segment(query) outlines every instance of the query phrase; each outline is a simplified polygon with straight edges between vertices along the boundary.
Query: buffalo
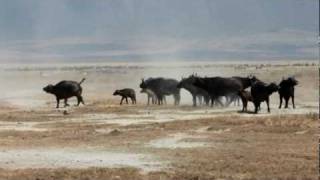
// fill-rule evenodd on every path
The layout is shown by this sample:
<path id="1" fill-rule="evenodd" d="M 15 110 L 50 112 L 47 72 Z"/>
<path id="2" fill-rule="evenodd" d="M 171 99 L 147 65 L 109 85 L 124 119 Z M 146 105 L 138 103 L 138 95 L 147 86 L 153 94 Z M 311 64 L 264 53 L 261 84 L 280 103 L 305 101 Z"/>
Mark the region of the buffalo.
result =
<path id="1" fill-rule="evenodd" d="M 252 75 L 251 75 L 247 77 L 233 76 L 232 77 L 232 78 L 240 82 L 243 90 L 247 89 L 248 87 L 252 87 L 250 86 L 255 82 L 260 81 L 259 79 Z"/>
<path id="2" fill-rule="evenodd" d="M 253 99 L 250 92 L 245 90 L 240 90 L 238 93 L 238 94 L 242 101 L 243 109 L 242 107 L 242 112 L 247 111 L 247 105 L 249 101 L 252 102 L 253 102 Z"/>
<path id="3" fill-rule="evenodd" d="M 132 104 L 136 104 L 136 95 L 134 90 L 129 88 L 124 88 L 126 89 L 116 90 L 113 94 L 114 96 L 118 95 L 122 97 L 120 103 L 121 106 L 124 99 L 125 99 L 127 104 L 128 104 L 128 98 L 130 98 L 132 102 Z"/>
<path id="4" fill-rule="evenodd" d="M 285 101 L 285 108 L 288 108 L 288 102 L 291 97 L 292 101 L 293 108 L 295 108 L 294 95 L 294 88 L 297 84 L 298 86 L 298 82 L 294 77 L 290 77 L 286 79 L 284 79 L 280 82 L 279 87 L 280 87 L 278 93 L 279 93 L 280 101 L 279 109 L 281 109 L 282 103 L 283 98 Z"/>
<path id="5" fill-rule="evenodd" d="M 147 94 L 148 97 L 146 98 L 148 99 L 147 104 L 148 106 L 150 103 L 150 99 L 152 104 L 156 104 L 157 103 L 157 99 L 155 93 L 153 92 L 149 89 L 141 89 L 140 93 L 144 93 Z"/>
<path id="6" fill-rule="evenodd" d="M 157 104 L 158 100 L 157 97 L 153 91 L 149 89 L 141 89 L 140 93 L 146 93 L 147 95 L 147 100 L 148 98 L 147 105 L 150 105 L 150 99 L 152 104 Z M 166 99 L 164 95 L 163 98 L 164 104 L 166 104 Z"/>
<path id="7" fill-rule="evenodd" d="M 231 77 L 236 80 L 240 83 L 242 87 L 240 88 L 243 90 L 248 89 L 246 88 L 251 87 L 252 84 L 257 81 L 261 81 L 255 77 L 256 76 L 251 75 L 247 77 L 233 76 Z M 226 96 L 228 102 L 231 103 L 233 101 L 239 106 L 240 99 L 242 99 L 239 94 L 239 93 L 234 94 L 234 93 L 230 94 Z"/>
<path id="8" fill-rule="evenodd" d="M 219 99 L 219 98 L 224 96 L 228 96 L 231 94 L 237 94 L 239 90 L 243 89 L 242 88 L 242 84 L 237 80 L 232 78 L 214 77 L 209 77 L 211 78 L 205 77 L 206 78 L 197 77 L 194 82 L 193 84 L 197 87 L 201 88 L 208 92 L 209 95 L 211 99 L 211 106 L 213 106 L 214 102 Z M 219 101 L 217 101 L 219 104 L 223 106 L 223 104 Z M 227 101 L 227 105 L 231 104 L 230 100 L 228 103 Z"/>
<path id="9" fill-rule="evenodd" d="M 198 97 L 199 101 L 200 106 L 202 102 L 202 97 L 207 105 L 209 104 L 209 94 L 205 90 L 198 87 L 193 84 L 194 82 L 196 77 L 193 75 L 192 75 L 187 78 L 182 78 L 178 85 L 178 88 L 183 88 L 190 92 L 193 98 L 193 106 L 197 106 L 197 99 Z"/>
<path id="10" fill-rule="evenodd" d="M 173 95 L 174 99 L 174 103 L 175 105 L 179 105 L 180 101 L 180 88 L 177 87 L 179 82 L 178 81 L 174 79 L 169 79 L 163 78 L 159 77 L 161 78 L 150 78 L 146 80 L 142 79 L 142 81 L 140 85 L 140 88 L 145 89 L 149 89 L 153 92 L 154 92 L 156 96 L 158 101 L 158 105 L 159 105 L 163 104 L 164 98 L 167 95 Z"/>
<path id="11" fill-rule="evenodd" d="M 261 81 L 258 81 L 254 83 L 251 88 L 251 93 L 255 108 L 255 113 L 257 113 L 260 107 L 261 102 L 266 101 L 268 112 L 270 112 L 269 101 L 269 97 L 272 93 L 277 92 L 279 88 L 277 84 L 273 83 L 267 84 Z"/>
<path id="12" fill-rule="evenodd" d="M 82 95 L 82 89 L 81 85 L 85 80 L 85 78 L 83 78 L 80 82 L 70 81 L 62 81 L 58 83 L 55 85 L 50 84 L 43 88 L 44 91 L 51 94 L 55 95 L 57 104 L 55 108 L 59 108 L 60 100 L 63 99 L 64 99 L 64 103 L 65 107 L 70 105 L 67 102 L 69 98 L 73 97 L 77 97 L 77 105 L 78 107 L 80 103 L 84 104 L 84 101 Z"/>

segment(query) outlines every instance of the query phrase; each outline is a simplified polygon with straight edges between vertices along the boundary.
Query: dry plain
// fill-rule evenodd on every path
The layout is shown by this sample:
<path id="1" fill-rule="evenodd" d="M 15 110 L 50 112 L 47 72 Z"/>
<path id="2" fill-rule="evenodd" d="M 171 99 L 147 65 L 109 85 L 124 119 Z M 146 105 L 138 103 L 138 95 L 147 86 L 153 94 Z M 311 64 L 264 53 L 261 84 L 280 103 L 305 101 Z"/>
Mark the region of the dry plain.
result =
<path id="1" fill-rule="evenodd" d="M 22 179 L 39 180 L 64 179 L 86 179 L 90 180 L 111 179 L 123 180 L 148 179 L 152 180 L 213 179 L 317 179 L 318 117 L 318 65 L 312 62 L 284 62 L 259 64 L 245 63 L 192 63 L 160 64 L 128 63 L 36 65 L 8 65 L 0 67 L 0 179 L 18 180 Z M 219 107 L 191 106 L 191 96 L 183 89 L 181 106 L 173 106 L 172 98 L 167 96 L 168 104 L 164 106 L 146 106 L 146 95 L 140 93 L 139 84 L 142 78 L 163 76 L 180 79 L 196 72 L 199 76 L 245 76 L 252 74 L 267 82 L 279 82 L 284 77 L 294 75 L 300 83 L 296 88 L 296 109 L 292 109 L 291 103 L 288 109 L 278 109 L 278 93 L 273 94 L 271 98 L 271 113 L 267 113 L 266 106 L 262 104 L 262 111 L 257 115 L 250 113 L 240 113 L 241 106 Z M 85 106 L 55 109 L 55 98 L 43 92 L 41 88 L 50 83 L 54 84 L 63 79 L 80 81 L 84 76 L 87 80 L 83 83 Z M 112 96 L 112 91 L 125 87 L 135 88 L 137 95 L 138 105 L 119 105 L 119 97 Z M 75 104 L 75 100 L 71 100 L 70 104 Z M 251 103 L 248 109 L 253 110 Z"/>

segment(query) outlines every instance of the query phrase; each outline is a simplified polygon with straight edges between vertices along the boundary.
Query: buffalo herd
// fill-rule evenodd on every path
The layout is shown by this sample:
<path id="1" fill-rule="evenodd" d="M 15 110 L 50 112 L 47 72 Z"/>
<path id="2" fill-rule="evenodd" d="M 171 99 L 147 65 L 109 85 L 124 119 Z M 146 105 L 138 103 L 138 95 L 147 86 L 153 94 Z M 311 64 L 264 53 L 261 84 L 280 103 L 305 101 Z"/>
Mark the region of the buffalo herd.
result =
<path id="1" fill-rule="evenodd" d="M 228 106 L 233 102 L 236 103 L 242 100 L 242 112 L 247 111 L 247 106 L 248 102 L 252 102 L 254 106 L 254 112 L 257 113 L 260 109 L 260 104 L 265 101 L 269 112 L 270 95 L 276 92 L 279 93 L 280 102 L 279 109 L 281 108 L 283 99 L 285 100 L 285 108 L 288 108 L 289 99 L 291 98 L 293 107 L 295 109 L 294 96 L 294 88 L 299 82 L 293 77 L 283 78 L 279 84 L 273 83 L 266 83 L 251 75 L 247 77 L 241 77 L 237 76 L 229 77 L 200 77 L 193 74 L 186 78 L 183 78 L 179 81 L 174 79 L 158 77 L 154 78 L 142 79 L 140 84 L 141 92 L 146 94 L 148 98 L 148 106 L 150 103 L 161 105 L 166 104 L 166 96 L 173 96 L 174 100 L 174 105 L 179 105 L 181 97 L 180 92 L 181 88 L 186 90 L 192 95 L 193 106 L 203 105 L 212 106 L 219 106 L 223 107 Z M 57 108 L 59 108 L 59 102 L 62 98 L 64 101 L 64 105 L 68 107 L 68 98 L 76 96 L 78 101 L 77 105 L 84 102 L 82 95 L 82 90 L 81 83 L 86 79 L 82 79 L 80 82 L 70 81 L 62 81 L 55 85 L 49 85 L 42 89 L 48 93 L 55 95 L 57 103 Z M 122 96 L 120 104 L 121 105 L 124 99 L 128 105 L 128 98 L 131 98 L 132 104 L 136 104 L 136 94 L 134 90 L 129 88 L 117 90 L 112 94 Z"/>

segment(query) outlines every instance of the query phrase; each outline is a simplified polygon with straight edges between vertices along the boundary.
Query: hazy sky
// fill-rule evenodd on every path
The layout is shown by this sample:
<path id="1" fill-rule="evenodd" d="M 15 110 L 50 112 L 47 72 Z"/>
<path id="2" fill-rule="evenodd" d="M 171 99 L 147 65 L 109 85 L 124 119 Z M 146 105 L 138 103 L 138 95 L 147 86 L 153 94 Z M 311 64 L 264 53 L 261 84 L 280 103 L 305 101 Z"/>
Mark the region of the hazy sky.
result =
<path id="1" fill-rule="evenodd" d="M 126 60 L 241 60 L 298 59 L 317 59 L 318 4 L 318 0 L 0 0 L 0 62 L 49 62 L 63 61 Z"/>

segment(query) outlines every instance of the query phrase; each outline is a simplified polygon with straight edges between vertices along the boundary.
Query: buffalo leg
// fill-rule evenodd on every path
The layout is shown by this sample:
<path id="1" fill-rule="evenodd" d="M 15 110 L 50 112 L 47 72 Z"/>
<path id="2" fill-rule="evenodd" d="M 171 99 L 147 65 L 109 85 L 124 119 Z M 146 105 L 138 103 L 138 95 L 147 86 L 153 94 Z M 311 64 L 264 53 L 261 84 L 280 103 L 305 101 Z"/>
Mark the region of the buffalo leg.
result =
<path id="1" fill-rule="evenodd" d="M 159 95 L 156 95 L 157 99 L 157 104 L 160 105 L 164 102 L 162 102 L 163 100 L 163 96 Z"/>
<path id="2" fill-rule="evenodd" d="M 247 104 L 246 100 L 242 100 L 242 103 L 243 107 L 242 112 L 247 111 Z"/>
<path id="3" fill-rule="evenodd" d="M 60 100 L 59 98 L 56 98 L 56 101 L 57 105 L 56 103 L 56 108 L 59 108 Z"/>
<path id="4" fill-rule="evenodd" d="M 243 104 L 245 110 L 247 113 L 247 107 L 248 101 L 245 101 Z"/>
<path id="5" fill-rule="evenodd" d="M 147 100 L 148 98 L 147 103 L 148 106 L 150 103 L 151 96 L 149 94 Z M 153 105 L 153 101 L 152 99 L 152 103 Z"/>
<path id="6" fill-rule="evenodd" d="M 245 110 L 245 104 L 244 103 L 245 99 L 243 98 L 241 98 L 242 104 L 242 112 L 246 111 Z"/>
<path id="7" fill-rule="evenodd" d="M 81 102 L 84 106 L 85 104 L 85 103 L 82 96 L 80 96 L 81 100 Z"/>
<path id="8" fill-rule="evenodd" d="M 175 105 L 179 105 L 180 103 L 180 94 L 176 94 L 175 97 L 175 101 L 176 99 Z"/>
<path id="9" fill-rule="evenodd" d="M 235 95 L 234 102 L 234 106 L 239 106 L 239 97 Z"/>
<path id="10" fill-rule="evenodd" d="M 266 100 L 267 107 L 268 109 L 269 114 L 270 113 L 269 100 L 269 96 Z"/>
<path id="11" fill-rule="evenodd" d="M 180 97 L 178 95 L 176 99 L 177 99 L 177 100 L 175 104 L 175 105 L 179 105 L 180 101 Z"/>
<path id="12" fill-rule="evenodd" d="M 128 98 L 126 97 L 125 96 L 126 104 L 128 104 Z"/>
<path id="13" fill-rule="evenodd" d="M 295 105 L 294 96 L 291 97 L 292 99 L 293 108 L 295 108 Z"/>
<path id="14" fill-rule="evenodd" d="M 234 101 L 234 106 L 237 106 L 238 100 L 238 96 L 234 95 L 232 98 L 233 103 Z"/>
<path id="15" fill-rule="evenodd" d="M 231 101 L 229 105 L 232 103 L 233 100 L 233 105 L 235 106 L 239 106 L 239 100 L 238 96 L 234 95 L 231 97 Z"/>
<path id="16" fill-rule="evenodd" d="M 280 96 L 280 100 L 279 109 L 281 109 L 282 103 L 282 96 L 280 94 L 279 98 Z"/>
<path id="17" fill-rule="evenodd" d="M 255 110 L 256 115 L 258 112 L 258 110 L 260 106 L 260 102 L 256 102 L 258 101 L 254 102 Z"/>
<path id="18" fill-rule="evenodd" d="M 203 96 L 198 96 L 199 104 L 200 105 L 204 104 L 203 103 Z"/>
<path id="19" fill-rule="evenodd" d="M 120 102 L 120 105 L 122 105 L 124 98 L 123 96 Z"/>
<path id="20" fill-rule="evenodd" d="M 285 108 L 288 108 L 289 97 L 285 97 Z"/>
<path id="21" fill-rule="evenodd" d="M 225 105 L 228 106 L 229 104 L 230 102 L 231 104 L 231 97 L 227 96 L 225 96 L 225 101 L 226 99 Z"/>
<path id="22" fill-rule="evenodd" d="M 226 103 L 225 101 L 225 106 L 229 106 L 232 102 L 232 97 L 226 96 L 225 95 Z"/>
<path id="23" fill-rule="evenodd" d="M 245 105 L 243 103 L 242 112 L 246 111 L 245 110 Z"/>
<path id="24" fill-rule="evenodd" d="M 81 101 L 81 97 L 79 96 L 77 96 L 77 104 L 74 106 L 79 106 Z"/>
<path id="25" fill-rule="evenodd" d="M 236 95 L 235 98 L 235 106 L 240 106 L 240 100 L 239 96 Z"/>
<path id="26" fill-rule="evenodd" d="M 157 103 L 157 98 L 154 96 L 152 96 L 151 99 L 151 101 L 153 105 Z"/>
<path id="27" fill-rule="evenodd" d="M 77 104 L 74 106 L 79 106 L 81 101 L 81 100 L 80 96 L 76 96 L 77 100 Z"/>
<path id="28" fill-rule="evenodd" d="M 156 104 L 157 102 L 157 98 L 154 96 L 153 95 L 151 101 L 152 99 L 152 104 Z"/>
<path id="29" fill-rule="evenodd" d="M 213 107 L 214 103 L 214 97 L 211 97 L 211 107 Z"/>
<path id="30" fill-rule="evenodd" d="M 68 101 L 67 103 L 68 99 L 66 97 L 64 100 L 64 107 L 65 107 L 69 106 Z"/>
<path id="31" fill-rule="evenodd" d="M 161 105 L 162 103 L 163 97 L 161 95 L 157 95 L 158 103 L 158 105 Z"/>
<path id="32" fill-rule="evenodd" d="M 77 96 L 77 102 L 78 100 L 77 105 L 78 106 L 79 106 L 81 102 L 83 105 L 85 104 L 83 99 L 82 96 Z"/>
<path id="33" fill-rule="evenodd" d="M 205 96 L 205 101 L 207 106 L 209 106 L 210 100 L 211 99 L 207 96 L 206 98 Z"/>
<path id="34" fill-rule="evenodd" d="M 197 98 L 196 95 L 193 95 L 193 106 L 196 107 L 197 106 L 196 99 Z"/>

